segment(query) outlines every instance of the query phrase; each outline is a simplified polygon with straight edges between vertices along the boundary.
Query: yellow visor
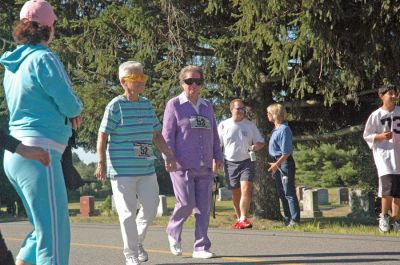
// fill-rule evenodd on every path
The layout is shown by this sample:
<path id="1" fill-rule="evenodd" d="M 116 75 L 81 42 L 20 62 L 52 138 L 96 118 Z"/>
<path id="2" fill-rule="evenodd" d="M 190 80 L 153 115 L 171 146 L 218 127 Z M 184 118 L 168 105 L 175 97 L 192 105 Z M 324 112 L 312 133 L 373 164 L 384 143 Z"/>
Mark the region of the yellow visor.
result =
<path id="1" fill-rule="evenodd" d="M 123 77 L 124 80 L 134 82 L 145 82 L 149 79 L 148 75 L 142 74 L 133 74 Z"/>

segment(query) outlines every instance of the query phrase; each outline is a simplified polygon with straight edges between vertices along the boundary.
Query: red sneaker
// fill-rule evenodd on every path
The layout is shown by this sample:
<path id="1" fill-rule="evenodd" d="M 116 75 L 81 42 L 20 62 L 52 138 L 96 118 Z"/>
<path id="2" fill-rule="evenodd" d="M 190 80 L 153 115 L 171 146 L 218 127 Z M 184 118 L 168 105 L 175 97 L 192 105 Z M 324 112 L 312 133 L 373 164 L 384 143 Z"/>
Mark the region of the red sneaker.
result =
<path id="1" fill-rule="evenodd" d="M 252 228 L 252 225 L 250 221 L 246 218 L 245 220 L 241 221 L 238 222 L 236 226 L 237 229 L 243 229 Z"/>
<path id="2" fill-rule="evenodd" d="M 232 223 L 232 228 L 235 229 L 241 229 L 239 228 L 238 227 L 239 221 L 236 221 L 233 225 Z"/>

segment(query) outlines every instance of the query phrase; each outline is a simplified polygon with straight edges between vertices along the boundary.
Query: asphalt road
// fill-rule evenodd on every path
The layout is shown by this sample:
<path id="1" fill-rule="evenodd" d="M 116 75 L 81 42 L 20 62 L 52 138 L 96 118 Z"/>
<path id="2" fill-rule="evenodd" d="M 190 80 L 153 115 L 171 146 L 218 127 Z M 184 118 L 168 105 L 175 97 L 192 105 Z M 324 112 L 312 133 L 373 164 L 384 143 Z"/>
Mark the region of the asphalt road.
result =
<path id="1" fill-rule="evenodd" d="M 209 235 L 213 243 L 212 250 L 217 254 L 216 258 L 207 260 L 191 259 L 192 244 L 194 240 L 193 229 L 184 229 L 183 238 L 183 244 L 184 256 L 176 257 L 169 253 L 168 243 L 164 227 L 150 227 L 144 246 L 149 253 L 149 261 L 144 265 L 157 264 L 161 265 L 184 264 L 329 264 L 363 264 L 396 265 L 400 264 L 400 237 L 373 236 L 332 235 L 309 233 L 261 231 L 250 230 L 210 229 Z M 70 265 L 125 265 L 122 251 L 122 242 L 118 225 L 90 224 L 72 224 L 72 235 Z M 14 223 L 0 223 L 0 228 L 10 249 L 16 254 L 27 232 L 31 230 L 31 226 L 26 222 L 16 222 Z"/>

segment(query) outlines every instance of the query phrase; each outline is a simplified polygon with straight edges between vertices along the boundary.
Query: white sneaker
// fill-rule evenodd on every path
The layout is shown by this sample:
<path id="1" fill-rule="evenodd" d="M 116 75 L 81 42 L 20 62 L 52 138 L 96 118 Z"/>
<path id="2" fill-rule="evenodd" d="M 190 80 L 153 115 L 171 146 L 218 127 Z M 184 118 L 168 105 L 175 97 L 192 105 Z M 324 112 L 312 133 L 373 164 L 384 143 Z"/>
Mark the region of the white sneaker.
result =
<path id="1" fill-rule="evenodd" d="M 389 232 L 390 228 L 390 216 L 386 214 L 385 215 L 381 213 L 379 216 L 379 230 L 384 233 Z"/>
<path id="2" fill-rule="evenodd" d="M 192 257 L 195 258 L 207 259 L 215 257 L 215 254 L 211 252 L 208 250 L 203 250 L 201 251 L 193 251 Z"/>
<path id="3" fill-rule="evenodd" d="M 289 224 L 286 226 L 291 227 L 296 227 L 300 224 L 298 222 L 291 220 L 290 220 Z"/>
<path id="4" fill-rule="evenodd" d="M 143 246 L 144 245 L 140 244 L 138 246 L 138 259 L 140 262 L 144 262 L 148 261 L 148 254 L 143 247 Z"/>
<path id="5" fill-rule="evenodd" d="M 400 225 L 399 221 L 394 221 L 392 224 L 393 231 L 397 233 L 398 232 L 400 232 Z"/>
<path id="6" fill-rule="evenodd" d="M 137 257 L 130 257 L 126 259 L 126 265 L 140 265 L 141 263 Z"/>
<path id="7" fill-rule="evenodd" d="M 172 236 L 168 235 L 168 238 L 170 246 L 170 250 L 172 254 L 176 256 L 180 256 L 182 255 L 182 251 L 181 242 L 178 241 L 173 238 Z"/>

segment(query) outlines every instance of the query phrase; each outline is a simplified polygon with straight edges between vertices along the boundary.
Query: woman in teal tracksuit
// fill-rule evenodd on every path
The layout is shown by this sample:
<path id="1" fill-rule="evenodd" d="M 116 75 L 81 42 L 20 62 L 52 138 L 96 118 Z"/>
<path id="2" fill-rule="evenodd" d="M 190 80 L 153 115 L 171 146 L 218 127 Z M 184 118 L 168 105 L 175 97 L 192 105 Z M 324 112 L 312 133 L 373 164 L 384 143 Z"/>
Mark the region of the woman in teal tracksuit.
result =
<path id="1" fill-rule="evenodd" d="M 26 145 L 40 147 L 48 151 L 51 160 L 50 165 L 46 167 L 37 161 L 30 160 L 7 151 L 4 156 L 4 168 L 7 176 L 23 201 L 28 217 L 34 228 L 32 232 L 28 234 L 16 259 L 16 265 L 32 264 L 50 265 L 67 265 L 70 247 L 70 229 L 68 215 L 68 204 L 66 190 L 60 160 L 68 139 L 71 134 L 71 127 L 77 127 L 81 122 L 80 113 L 82 109 L 82 103 L 71 90 L 71 82 L 62 64 L 56 56 L 48 47 L 54 35 L 54 22 L 57 18 L 50 4 L 43 0 L 30 0 L 23 5 L 20 15 L 21 21 L 14 26 L 13 33 L 14 40 L 19 44 L 14 51 L 4 53 L 0 59 L 0 63 L 5 66 L 4 86 L 10 117 L 9 126 L 11 135 Z"/>

